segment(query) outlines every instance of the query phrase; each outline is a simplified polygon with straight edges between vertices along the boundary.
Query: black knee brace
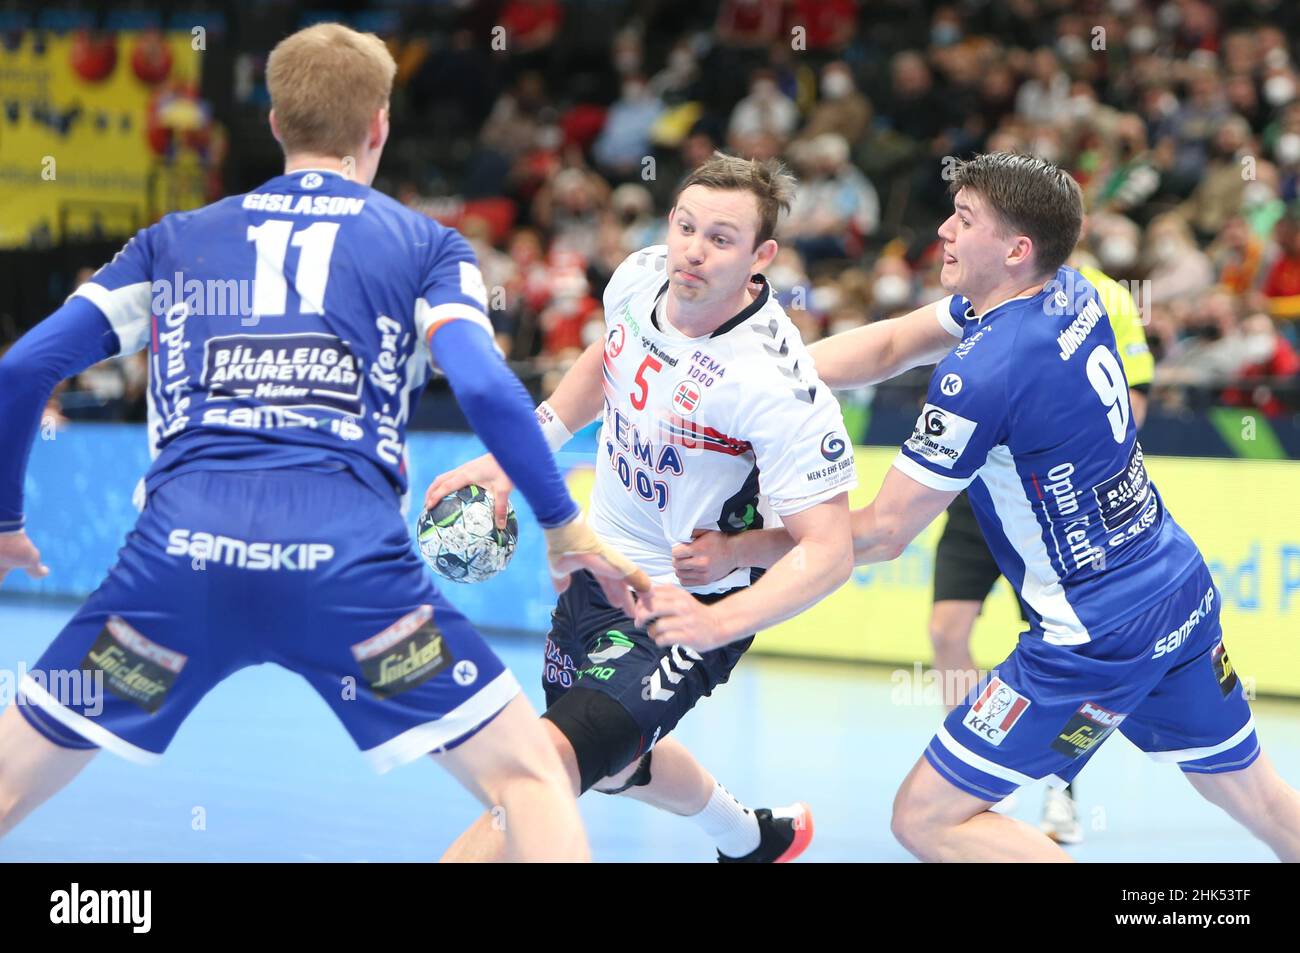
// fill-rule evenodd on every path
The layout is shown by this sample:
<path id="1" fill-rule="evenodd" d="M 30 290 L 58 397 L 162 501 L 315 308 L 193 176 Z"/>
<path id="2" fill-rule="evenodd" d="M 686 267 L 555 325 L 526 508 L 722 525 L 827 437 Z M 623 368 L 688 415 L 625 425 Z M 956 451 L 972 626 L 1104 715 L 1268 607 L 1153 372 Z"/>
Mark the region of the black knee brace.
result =
<path id="1" fill-rule="evenodd" d="M 569 742 L 575 754 L 579 770 L 581 793 L 591 789 L 596 782 L 627 767 L 640 753 L 643 742 L 642 732 L 633 718 L 624 707 L 601 691 L 574 687 L 548 708 L 543 717 L 551 721 Z M 649 783 L 649 763 L 647 758 L 626 786 Z M 635 780 L 644 773 L 645 781 Z"/>

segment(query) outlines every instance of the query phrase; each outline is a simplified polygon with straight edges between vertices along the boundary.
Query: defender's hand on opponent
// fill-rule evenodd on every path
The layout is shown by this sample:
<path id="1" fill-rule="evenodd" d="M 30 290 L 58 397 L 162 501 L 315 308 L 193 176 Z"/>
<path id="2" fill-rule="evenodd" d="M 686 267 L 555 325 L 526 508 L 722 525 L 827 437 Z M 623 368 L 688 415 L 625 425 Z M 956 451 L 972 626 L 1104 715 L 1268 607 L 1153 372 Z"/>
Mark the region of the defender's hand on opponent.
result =
<path id="1" fill-rule="evenodd" d="M 675 545 L 672 550 L 673 567 L 678 579 L 683 586 L 702 586 L 723 578 L 738 568 L 732 543 L 734 538 L 716 531 L 696 530 L 690 543 Z"/>
<path id="2" fill-rule="evenodd" d="M 646 630 L 659 646 L 681 644 L 702 653 L 719 647 L 731 641 L 722 630 L 714 607 L 706 605 L 684 590 L 675 586 L 655 585 L 648 593 L 638 597 L 634 619 L 637 626 Z"/>
<path id="3" fill-rule="evenodd" d="M 649 592 L 649 578 L 628 559 L 599 540 L 580 515 L 574 520 L 561 526 L 544 530 L 547 546 L 547 556 L 553 585 L 558 593 L 568 588 L 570 573 L 586 569 L 595 576 L 609 602 L 630 616 L 635 609 L 629 587 L 638 592 Z M 505 528 L 509 494 L 513 489 L 513 483 L 491 454 L 486 454 L 437 477 L 426 491 L 425 508 L 431 508 L 448 494 L 472 484 L 483 487 L 492 494 L 497 527 Z"/>
<path id="4" fill-rule="evenodd" d="M 11 570 L 24 569 L 30 577 L 36 579 L 49 575 L 49 569 L 41 563 L 39 552 L 24 531 L 12 534 L 0 535 L 0 585 Z"/>

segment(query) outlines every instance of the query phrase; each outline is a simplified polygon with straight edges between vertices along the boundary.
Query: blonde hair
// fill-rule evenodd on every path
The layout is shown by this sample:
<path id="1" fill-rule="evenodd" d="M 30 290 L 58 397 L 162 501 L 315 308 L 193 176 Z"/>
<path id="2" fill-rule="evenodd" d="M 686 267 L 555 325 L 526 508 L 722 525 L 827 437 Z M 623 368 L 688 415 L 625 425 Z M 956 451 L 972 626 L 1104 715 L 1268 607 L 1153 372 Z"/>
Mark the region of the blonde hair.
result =
<path id="1" fill-rule="evenodd" d="M 371 33 L 360 33 L 338 23 L 322 23 L 298 31 L 276 45 L 267 62 L 266 77 L 281 143 L 287 154 L 306 152 L 341 157 L 354 153 L 364 141 L 376 110 L 388 106 L 397 64 L 381 39 Z"/>
<path id="2" fill-rule="evenodd" d="M 756 197 L 759 213 L 759 223 L 754 246 L 756 248 L 774 236 L 779 216 L 782 211 L 788 211 L 795 195 L 796 179 L 780 161 L 773 159 L 760 161 L 716 153 L 686 176 L 678 190 L 674 203 L 689 186 L 696 185 L 713 190 L 748 191 Z"/>

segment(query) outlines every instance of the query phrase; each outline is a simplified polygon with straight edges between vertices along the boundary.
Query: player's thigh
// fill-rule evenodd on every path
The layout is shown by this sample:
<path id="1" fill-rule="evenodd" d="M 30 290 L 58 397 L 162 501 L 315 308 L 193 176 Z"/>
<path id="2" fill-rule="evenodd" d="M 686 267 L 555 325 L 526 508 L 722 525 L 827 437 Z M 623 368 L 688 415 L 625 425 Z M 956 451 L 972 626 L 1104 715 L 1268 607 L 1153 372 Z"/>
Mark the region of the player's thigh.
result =
<path id="1" fill-rule="evenodd" d="M 726 680 L 749 644 L 748 640 L 701 654 L 680 646 L 661 647 L 629 618 L 608 604 L 591 575 L 580 572 L 562 596 L 547 648 L 547 672 L 544 678 L 548 706 L 544 717 L 556 725 L 575 751 L 584 789 L 602 778 L 616 775 L 670 733 L 689 710 Z"/>
<path id="2" fill-rule="evenodd" d="M 447 770 L 486 807 L 499 804 L 502 790 L 510 783 L 523 780 L 541 781 L 562 787 L 567 776 L 557 747 L 557 739 L 551 736 L 553 728 L 542 721 L 526 698 L 521 693 L 511 701 L 484 727 L 452 750 L 434 754 L 434 761 Z M 570 788 L 576 794 L 576 776 Z"/>
<path id="3" fill-rule="evenodd" d="M 1177 764 L 1186 774 L 1238 773 L 1249 766 L 1261 753 L 1249 703 L 1226 649 L 1219 610 L 1220 596 L 1206 567 L 1202 566 L 1171 600 L 1152 612 L 1146 651 L 1152 662 L 1166 667 L 1154 687 L 1126 717 L 1119 731 L 1157 762 Z"/>
<path id="4" fill-rule="evenodd" d="M 6 831 L 23 816 L 69 783 L 94 757 L 99 748 L 75 749 L 54 744 L 35 730 L 21 715 L 18 706 L 10 705 L 0 716 L 0 835 Z"/>

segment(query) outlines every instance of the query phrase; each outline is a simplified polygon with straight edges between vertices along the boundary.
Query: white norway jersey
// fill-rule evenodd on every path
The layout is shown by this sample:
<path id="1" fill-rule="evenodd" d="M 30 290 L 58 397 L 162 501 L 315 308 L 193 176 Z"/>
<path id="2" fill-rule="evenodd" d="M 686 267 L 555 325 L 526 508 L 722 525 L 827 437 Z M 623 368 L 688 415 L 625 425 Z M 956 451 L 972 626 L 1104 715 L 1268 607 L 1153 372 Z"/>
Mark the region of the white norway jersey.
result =
<path id="1" fill-rule="evenodd" d="M 695 529 L 733 533 L 762 526 L 758 495 L 778 515 L 789 516 L 856 486 L 852 451 L 838 403 L 817 376 L 797 331 L 763 281 L 762 292 L 752 305 L 708 336 L 688 339 L 660 328 L 654 316 L 657 303 L 667 291 L 666 246 L 652 246 L 630 256 L 617 269 L 605 290 L 604 407 L 590 520 L 599 536 L 630 557 L 657 582 L 677 583 L 671 564 L 671 547 L 690 540 Z M 751 573 L 745 568 L 695 592 L 712 592 L 748 585 Z"/>

